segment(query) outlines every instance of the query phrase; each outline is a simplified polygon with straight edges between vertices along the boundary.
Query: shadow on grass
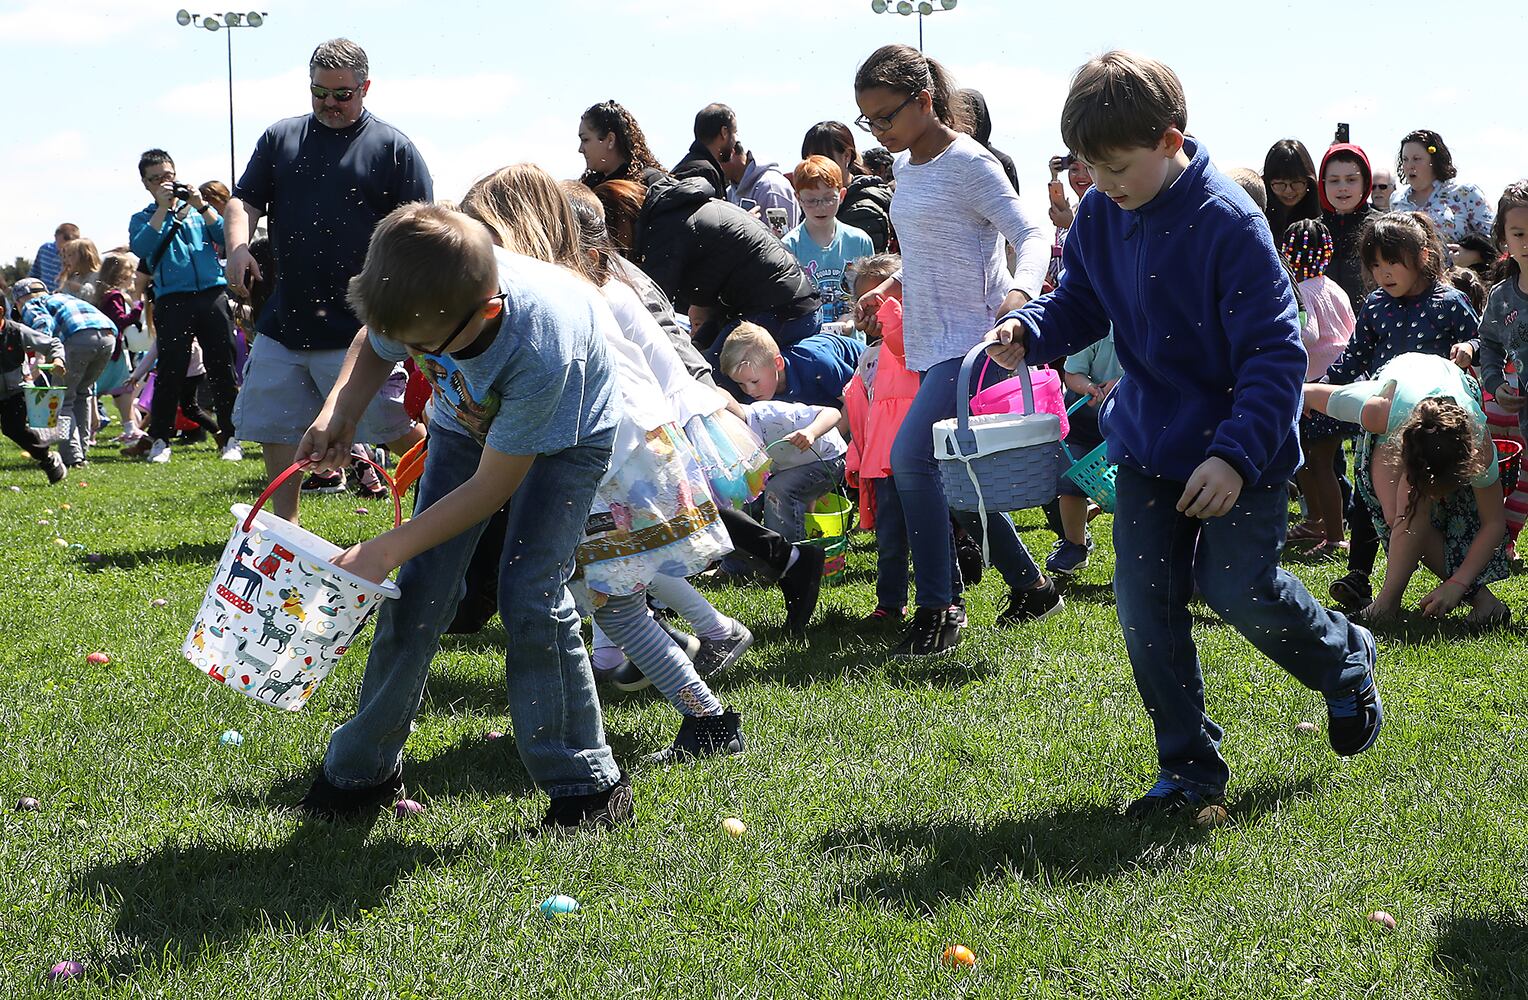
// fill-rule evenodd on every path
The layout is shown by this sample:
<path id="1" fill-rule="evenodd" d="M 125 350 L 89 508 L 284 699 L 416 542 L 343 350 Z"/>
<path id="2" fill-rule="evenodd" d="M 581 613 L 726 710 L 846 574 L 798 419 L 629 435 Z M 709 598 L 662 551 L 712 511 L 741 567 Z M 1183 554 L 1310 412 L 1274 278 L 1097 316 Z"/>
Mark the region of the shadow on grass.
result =
<path id="1" fill-rule="evenodd" d="M 301 827 L 285 842 L 271 846 L 171 843 L 142 856 L 90 869 L 76 878 L 76 890 L 117 905 L 116 932 L 132 949 L 113 963 L 116 976 L 130 976 L 145 968 L 171 963 L 198 963 L 242 946 L 248 937 L 271 925 L 301 935 L 319 927 L 339 927 L 383 902 L 402 879 L 420 869 L 448 864 L 463 850 L 459 846 L 367 840 L 371 825 L 312 824 Z"/>
<path id="2" fill-rule="evenodd" d="M 84 562 L 86 572 L 97 572 L 107 569 L 133 569 L 142 565 L 162 562 L 198 564 L 210 567 L 215 566 L 226 545 L 226 540 L 210 542 L 182 542 L 172 545 L 98 553 L 99 558 L 92 562 Z"/>
<path id="3" fill-rule="evenodd" d="M 902 628 L 890 627 L 880 631 L 860 630 L 858 615 L 831 605 L 821 610 L 810 628 L 804 645 L 780 627 L 753 628 L 757 638 L 785 644 L 767 664 L 745 657 L 737 666 L 710 681 L 714 688 L 725 688 L 744 683 L 762 682 L 801 686 L 884 670 L 893 679 L 912 685 L 960 687 L 994 675 L 998 666 L 973 642 L 964 643 L 954 653 L 943 657 L 893 661 L 890 654 L 902 635 Z"/>
<path id="4" fill-rule="evenodd" d="M 1449 643 L 1482 639 L 1519 637 L 1524 633 L 1520 623 L 1512 622 L 1505 625 L 1482 626 L 1469 623 L 1461 610 L 1442 618 L 1429 618 L 1408 609 L 1398 619 L 1369 626 L 1376 635 L 1408 645 L 1418 645 L 1433 642 Z"/>
<path id="5" fill-rule="evenodd" d="M 1528 996 L 1528 914 L 1519 912 L 1484 916 L 1453 916 L 1439 923 L 1434 964 L 1450 977 L 1456 995 L 1463 1000 L 1484 1000 L 1488 998 Z"/>
<path id="6" fill-rule="evenodd" d="M 949 821 L 875 824 L 829 835 L 820 844 L 826 852 L 862 850 L 895 855 L 901 860 L 849 887 L 850 894 L 863 901 L 893 902 L 913 914 L 928 914 L 944 903 L 968 895 L 988 883 L 1008 877 L 1043 882 L 1089 883 L 1114 877 L 1124 871 L 1161 868 L 1214 831 L 1195 829 L 1184 816 L 1145 825 L 1125 818 L 1117 807 L 1093 804 L 1067 804 L 1038 815 L 980 823 Z M 1234 824 L 1257 822 L 1286 800 L 1309 789 L 1310 779 L 1250 786 L 1230 803 Z"/>

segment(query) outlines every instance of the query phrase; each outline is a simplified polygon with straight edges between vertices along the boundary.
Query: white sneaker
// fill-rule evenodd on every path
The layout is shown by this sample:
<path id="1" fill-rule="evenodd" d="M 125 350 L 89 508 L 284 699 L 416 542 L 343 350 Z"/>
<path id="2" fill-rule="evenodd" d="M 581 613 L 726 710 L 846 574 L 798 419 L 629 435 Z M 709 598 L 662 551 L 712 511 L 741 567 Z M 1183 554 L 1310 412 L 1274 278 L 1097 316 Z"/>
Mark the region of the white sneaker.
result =
<path id="1" fill-rule="evenodd" d="M 171 449 L 167 442 L 161 439 L 155 439 L 145 461 L 157 464 L 165 464 L 169 462 L 171 457 Z"/>
<path id="2" fill-rule="evenodd" d="M 222 448 L 220 452 L 220 459 L 224 461 L 233 462 L 237 462 L 242 461 L 243 457 L 241 443 L 235 439 L 230 439 Z"/>

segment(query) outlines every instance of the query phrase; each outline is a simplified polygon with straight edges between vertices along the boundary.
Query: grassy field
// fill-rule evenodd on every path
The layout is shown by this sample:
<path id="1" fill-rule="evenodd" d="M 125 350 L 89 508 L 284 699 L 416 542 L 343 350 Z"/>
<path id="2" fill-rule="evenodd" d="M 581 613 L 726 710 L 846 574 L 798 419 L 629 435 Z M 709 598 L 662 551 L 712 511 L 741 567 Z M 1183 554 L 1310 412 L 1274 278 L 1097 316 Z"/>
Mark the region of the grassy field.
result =
<path id="1" fill-rule="evenodd" d="M 937 662 L 894 663 L 850 624 L 874 605 L 872 541 L 856 539 L 847 583 L 828 590 L 808 644 L 785 639 L 775 591 L 717 590 L 714 600 L 761 635 L 755 650 L 716 687 L 743 714 L 751 749 L 742 757 L 656 770 L 636 762 L 671 741 L 678 715 L 651 694 L 612 698 L 605 719 L 617 756 L 635 772 L 639 823 L 614 833 L 528 841 L 517 834 L 545 810 L 503 731 L 502 630 L 445 642 L 407 755 L 406 780 L 424 815 L 356 828 L 301 822 L 290 807 L 308 784 L 330 731 L 353 709 L 367 646 L 360 641 L 302 714 L 280 714 L 202 679 L 178 651 L 232 524 L 227 507 L 259 491 L 260 462 L 225 465 L 207 447 L 179 450 L 167 469 L 102 459 L 54 489 L 12 449 L 0 457 L 0 539 L 9 554 L 0 601 L 0 996 L 157 997 L 1239 997 L 1487 997 L 1528 995 L 1527 676 L 1520 630 L 1473 636 L 1461 627 L 1412 625 L 1380 637 L 1386 731 L 1368 755 L 1340 762 L 1325 745 L 1323 705 L 1200 608 L 1197 629 L 1214 714 L 1228 729 L 1232 822 L 1214 830 L 1134 827 L 1118 811 L 1155 777 L 1153 749 L 1112 611 L 1107 519 L 1093 564 L 1069 586 L 1067 610 L 1036 628 L 995 629 L 996 576 L 974 593 L 971 628 L 958 656 Z M 353 496 L 304 500 L 305 524 L 337 542 L 355 541 L 383 526 L 381 504 L 359 516 Z M 582 911 L 559 922 L 541 918 L 536 904 L 554 892 L 576 896 Z M 71 985 L 45 983 L 47 968 L 72 957 L 88 971 Z M 957 941 L 975 952 L 975 968 L 944 968 L 940 952 Z M 1319 562 L 1296 570 L 1320 594 L 1340 567 Z M 1030 548 L 1043 554 L 1052 539 L 1032 514 L 1022 521 Z M 1528 591 L 1521 577 L 1501 591 L 1522 618 Z M 1374 909 L 1395 914 L 1393 933 L 1365 921 Z M 718 829 L 729 815 L 748 824 L 738 840 Z M 219 745 L 225 729 L 244 734 L 242 747 Z M 40 800 L 34 813 L 11 808 L 22 795 Z"/>

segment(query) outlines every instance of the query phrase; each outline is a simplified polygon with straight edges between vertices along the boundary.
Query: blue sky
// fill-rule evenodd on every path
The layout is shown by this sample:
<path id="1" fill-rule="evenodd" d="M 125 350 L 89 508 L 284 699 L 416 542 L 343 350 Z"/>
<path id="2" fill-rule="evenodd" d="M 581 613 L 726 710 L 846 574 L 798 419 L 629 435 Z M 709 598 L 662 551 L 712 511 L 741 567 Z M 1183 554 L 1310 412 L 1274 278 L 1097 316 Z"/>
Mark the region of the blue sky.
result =
<path id="1" fill-rule="evenodd" d="M 265 27 L 237 31 L 234 42 L 237 161 L 241 171 L 259 131 L 279 118 L 307 112 L 306 59 L 317 41 L 344 34 L 368 49 L 374 82 L 367 106 L 411 136 L 424 152 L 441 197 L 458 197 L 474 178 L 510 162 L 533 160 L 560 177 L 579 173 L 575 128 L 583 107 L 613 97 L 635 111 L 660 159 L 672 164 L 688 144 L 693 112 L 716 99 L 737 109 L 742 139 L 762 158 L 793 166 L 804 129 L 822 118 L 853 119 L 853 69 L 873 48 L 888 41 L 917 42 L 916 18 L 872 14 L 868 0 L 725 3 L 714 0 L 428 0 L 271 0 Z M 1463 179 L 1479 184 L 1493 202 L 1507 182 L 1528 174 L 1528 121 L 1496 95 L 1525 93 L 1519 75 L 1525 14 L 1502 0 L 1462 4 L 1293 0 L 1282 5 L 1112 2 L 1038 5 L 1024 0 L 960 0 L 958 8 L 925 19 L 926 48 L 988 97 L 996 128 L 993 141 L 1016 160 L 1026 201 L 1042 221 L 1047 158 L 1061 150 L 1057 122 L 1069 74 L 1086 57 L 1116 45 L 1155 55 L 1179 71 L 1189 96 L 1190 125 L 1221 166 L 1259 166 L 1268 146 L 1287 135 L 1303 139 L 1317 157 L 1342 119 L 1377 161 L 1392 161 L 1399 137 L 1412 127 L 1436 127 L 1451 145 Z M 225 37 L 175 24 L 179 4 L 146 0 L 0 0 L 0 31 L 10 95 L 8 153 L 0 162 L 0 260 L 32 253 L 61 220 L 75 221 L 104 249 L 126 240 L 126 220 L 149 199 L 136 180 L 136 155 L 152 145 L 170 149 L 184 180 L 228 179 Z"/>

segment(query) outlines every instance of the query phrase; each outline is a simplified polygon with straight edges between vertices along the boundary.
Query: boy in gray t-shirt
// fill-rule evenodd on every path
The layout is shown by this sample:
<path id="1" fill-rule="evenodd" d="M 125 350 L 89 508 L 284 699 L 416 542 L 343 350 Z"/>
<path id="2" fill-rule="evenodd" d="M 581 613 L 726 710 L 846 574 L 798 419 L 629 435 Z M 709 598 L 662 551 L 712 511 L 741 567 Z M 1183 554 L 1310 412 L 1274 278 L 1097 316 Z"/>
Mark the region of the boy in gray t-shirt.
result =
<path id="1" fill-rule="evenodd" d="M 631 789 L 605 742 L 599 703 L 567 581 L 597 487 L 608 467 L 620 403 L 598 318 L 607 308 L 597 290 L 561 268 L 498 251 L 480 223 L 442 206 L 416 202 L 391 212 L 373 234 L 364 269 L 350 284 L 350 304 L 371 330 L 353 342 L 340 378 L 296 452 L 324 469 L 345 464 L 357 421 L 396 362 L 412 354 L 435 386 L 429 450 L 412 520 L 335 558 L 336 566 L 377 582 L 399 565 L 400 598 L 383 606 L 370 651 L 357 714 L 334 732 L 321 772 L 301 805 L 312 814 L 334 816 L 361 813 L 386 804 L 402 792 L 401 755 L 420 703 L 430 662 L 463 594 L 463 577 L 488 518 L 510 501 L 501 566 L 499 608 L 507 637 L 506 677 L 516 745 L 529 775 L 552 799 L 543 826 L 611 825 L 632 819 Z"/>

